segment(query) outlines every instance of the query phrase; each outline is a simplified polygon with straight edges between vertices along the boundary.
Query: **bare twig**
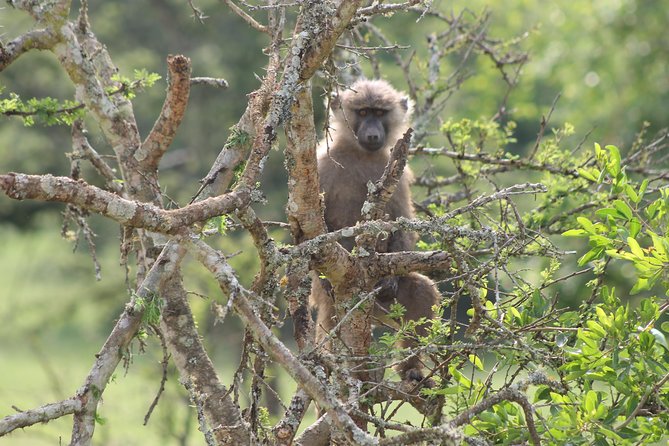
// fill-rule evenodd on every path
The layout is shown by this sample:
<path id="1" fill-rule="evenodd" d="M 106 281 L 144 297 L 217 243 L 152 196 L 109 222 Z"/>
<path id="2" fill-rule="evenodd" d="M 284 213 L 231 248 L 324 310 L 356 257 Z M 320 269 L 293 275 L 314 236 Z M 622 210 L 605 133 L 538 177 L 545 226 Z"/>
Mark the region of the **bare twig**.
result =
<path id="1" fill-rule="evenodd" d="M 159 327 L 155 325 L 151 328 L 159 339 L 163 353 L 163 360 L 161 361 L 162 373 L 159 389 L 150 406 L 145 415 L 143 425 L 147 425 L 153 411 L 157 405 L 161 396 L 165 389 L 165 384 L 167 381 L 168 366 L 170 357 L 164 337 Z"/>
<path id="2" fill-rule="evenodd" d="M 82 120 L 78 120 L 73 123 L 72 132 L 73 145 L 81 154 L 84 158 L 90 161 L 100 175 L 105 179 L 105 183 L 108 189 L 120 195 L 123 189 L 119 180 L 116 176 L 113 170 L 90 144 L 86 135 L 86 131 Z"/>
<path id="3" fill-rule="evenodd" d="M 239 7 L 231 0 L 223 0 L 226 5 L 235 13 L 240 17 L 250 26 L 256 30 L 264 33 L 268 33 L 268 28 L 264 25 L 261 24 Z"/>
<path id="4" fill-rule="evenodd" d="M 540 127 L 535 143 L 528 156 L 528 160 L 532 160 L 536 154 L 538 150 L 544 134 L 548 123 L 555 109 L 557 102 L 561 95 L 557 94 L 551 106 L 547 116 L 542 115 Z"/>
<path id="5" fill-rule="evenodd" d="M 226 89 L 229 87 L 227 80 L 221 78 L 203 77 L 193 77 L 189 80 L 191 85 L 202 85 L 209 86 L 217 88 Z"/>

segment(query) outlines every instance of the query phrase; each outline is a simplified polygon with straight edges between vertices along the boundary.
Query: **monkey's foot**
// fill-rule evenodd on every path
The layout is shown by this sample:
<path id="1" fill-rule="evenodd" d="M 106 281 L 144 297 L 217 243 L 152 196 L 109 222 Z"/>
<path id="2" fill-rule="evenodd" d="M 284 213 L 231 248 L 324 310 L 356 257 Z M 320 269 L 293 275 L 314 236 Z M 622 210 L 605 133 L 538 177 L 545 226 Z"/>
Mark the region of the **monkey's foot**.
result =
<path id="1" fill-rule="evenodd" d="M 398 283 L 398 277 L 394 276 L 389 276 L 391 277 L 386 277 L 380 280 L 375 284 L 375 288 L 380 288 L 376 298 L 381 302 L 390 302 L 394 301 L 397 297 Z"/>

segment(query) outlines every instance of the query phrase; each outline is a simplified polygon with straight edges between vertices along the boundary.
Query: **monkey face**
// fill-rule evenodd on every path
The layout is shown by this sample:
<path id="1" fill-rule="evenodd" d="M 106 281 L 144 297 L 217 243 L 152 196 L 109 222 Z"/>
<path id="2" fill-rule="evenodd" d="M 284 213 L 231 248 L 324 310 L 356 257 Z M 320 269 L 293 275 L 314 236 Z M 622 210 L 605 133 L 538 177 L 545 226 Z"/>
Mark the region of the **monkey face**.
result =
<path id="1" fill-rule="evenodd" d="M 361 151 L 369 154 L 381 152 L 401 136 L 407 127 L 407 121 L 411 114 L 411 104 L 407 97 L 397 91 L 384 80 L 359 80 L 347 90 L 330 98 L 331 121 L 335 136 L 334 146 L 344 150 L 349 147 L 350 150 Z"/>
<path id="2" fill-rule="evenodd" d="M 368 151 L 373 152 L 378 150 L 384 147 L 386 141 L 387 127 L 385 120 L 387 114 L 386 110 L 374 108 L 364 108 L 355 111 L 355 121 L 352 129 L 361 147 Z"/>

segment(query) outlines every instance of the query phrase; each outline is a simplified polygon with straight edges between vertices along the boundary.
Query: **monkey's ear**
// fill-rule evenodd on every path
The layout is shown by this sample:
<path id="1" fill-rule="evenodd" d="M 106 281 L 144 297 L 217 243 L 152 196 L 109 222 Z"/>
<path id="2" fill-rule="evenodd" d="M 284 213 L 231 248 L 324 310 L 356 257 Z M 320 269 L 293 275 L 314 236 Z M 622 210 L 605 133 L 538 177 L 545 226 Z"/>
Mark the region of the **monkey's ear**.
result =
<path id="1" fill-rule="evenodd" d="M 400 99 L 399 103 L 403 110 L 405 112 L 409 111 L 410 104 L 410 100 L 409 97 L 405 96 L 404 96 Z"/>
<path id="2" fill-rule="evenodd" d="M 341 100 L 339 95 L 335 93 L 333 93 L 330 99 L 329 105 L 331 110 L 336 110 L 340 108 L 341 108 Z"/>
<path id="3" fill-rule="evenodd" d="M 402 96 L 400 100 L 399 99 L 399 104 L 401 108 L 404 112 L 406 118 L 410 118 L 413 113 L 413 109 L 414 105 L 410 98 L 407 96 Z"/>

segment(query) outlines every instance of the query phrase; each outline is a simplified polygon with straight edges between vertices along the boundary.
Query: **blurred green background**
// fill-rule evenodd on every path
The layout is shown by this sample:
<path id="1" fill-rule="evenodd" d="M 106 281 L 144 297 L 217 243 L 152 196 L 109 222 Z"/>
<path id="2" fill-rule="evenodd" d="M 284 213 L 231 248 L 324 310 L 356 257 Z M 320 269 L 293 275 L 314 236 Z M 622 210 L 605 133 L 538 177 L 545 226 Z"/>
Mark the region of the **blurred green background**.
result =
<path id="1" fill-rule="evenodd" d="M 555 127 L 570 121 L 576 128 L 575 142 L 591 132 L 588 141 L 626 146 L 647 120 L 653 132 L 669 122 L 669 9 L 661 2 L 637 0 L 595 0 L 576 2 L 505 0 L 435 1 L 433 6 L 456 14 L 465 7 L 476 13 L 491 12 L 490 35 L 503 39 L 518 37 L 531 58 L 522 70 L 519 86 L 512 91 L 506 105 L 517 125 L 515 151 L 522 152 L 534 143 L 542 114 L 546 114 L 557 95 L 562 94 L 550 124 Z M 14 201 L 0 195 L 0 417 L 13 412 L 12 405 L 24 410 L 74 394 L 128 297 L 118 247 L 120 232 L 117 225 L 92 216 L 103 279 L 98 282 L 84 241 L 73 252 L 74 242 L 61 238 L 61 205 Z M 205 175 L 246 104 L 246 97 L 258 84 L 255 76 L 263 76 L 265 37 L 252 30 L 217 0 L 195 1 L 207 16 L 204 25 L 194 18 L 187 2 L 180 0 L 122 1 L 89 3 L 92 29 L 107 47 L 122 74 L 131 76 L 134 69 L 144 68 L 165 76 L 167 54 L 183 54 L 192 59 L 193 76 L 225 77 L 230 86 L 226 91 L 194 86 L 186 116 L 175 141 L 161 167 L 161 186 L 174 201 L 184 205 L 197 188 L 197 181 Z M 96 428 L 96 445 L 204 444 L 192 412 L 184 403 L 187 399 L 172 369 L 166 391 L 147 428 L 141 422 L 159 386 L 161 351 L 155 340 L 150 340 L 144 354 L 139 354 L 137 344 L 128 370 L 119 369 L 104 396 L 100 412 L 105 422 Z M 0 172 L 50 173 L 63 176 L 69 173 L 70 130 L 65 127 L 25 127 L 19 119 L 0 119 Z M 185 264 L 187 281 L 198 323 L 224 382 L 228 383 L 237 364 L 242 325 L 233 316 L 223 325 L 213 325 L 208 299 L 218 297 L 217 288 L 194 262 Z M 24 98 L 48 96 L 70 100 L 74 89 L 51 53 L 30 52 L 0 74 L 3 96 L 15 91 Z M 507 88 L 489 59 L 478 57 L 468 65 L 471 76 L 448 102 L 443 117 L 491 117 L 498 110 Z M 438 31 L 436 19 L 426 18 L 416 26 L 415 16 L 400 15 L 374 21 L 397 43 L 417 49 L 415 64 L 419 71 L 426 61 L 425 36 Z M 285 175 L 280 152 L 273 152 L 261 183 L 269 203 L 256 209 L 263 218 L 284 221 Z M 69 418 L 19 431 L 0 440 L 0 444 L 49 445 L 69 441 L 71 422 Z M 166 83 L 165 78 L 133 100 L 141 133 L 146 136 L 161 108 Z M 230 260 L 248 285 L 255 270 L 254 250 L 247 237 L 234 234 L 217 245 L 227 253 L 241 252 Z M 7 7 L 0 10 L 3 41 L 8 41 L 33 26 L 29 16 Z M 401 90 L 401 74 L 390 58 L 382 58 L 384 72 Z M 93 126 L 90 141 L 99 153 L 112 153 Z M 294 386 L 280 381 L 282 393 L 289 395 Z M 441 67 L 445 76 L 458 64 Z M 413 165 L 418 174 L 425 166 L 420 162 Z M 277 239 L 285 241 L 285 234 L 277 233 Z"/>

